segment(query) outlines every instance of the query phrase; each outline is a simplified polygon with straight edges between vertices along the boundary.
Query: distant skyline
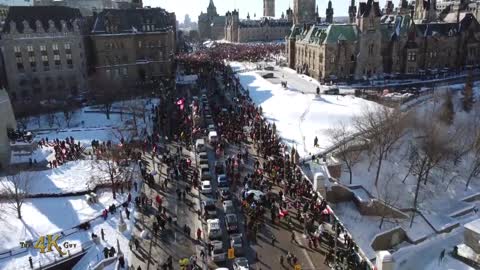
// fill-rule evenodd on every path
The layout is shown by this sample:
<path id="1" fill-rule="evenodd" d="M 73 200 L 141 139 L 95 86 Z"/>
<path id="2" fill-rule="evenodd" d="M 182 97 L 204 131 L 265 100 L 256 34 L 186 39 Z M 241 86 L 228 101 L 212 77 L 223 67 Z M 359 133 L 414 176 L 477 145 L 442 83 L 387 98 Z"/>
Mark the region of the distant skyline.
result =
<path id="1" fill-rule="evenodd" d="M 198 21 L 199 12 L 206 12 L 210 0 L 143 0 L 144 6 L 159 7 L 163 8 L 170 12 L 175 12 L 178 21 L 183 22 L 185 14 L 189 14 L 192 21 Z M 240 9 L 240 18 L 246 18 L 248 12 L 253 19 L 255 13 L 257 18 L 263 16 L 263 0 L 213 0 L 219 14 L 224 16 L 227 11 L 235 9 Z M 334 16 L 348 16 L 348 7 L 351 1 L 349 0 L 332 0 L 334 11 Z M 276 17 L 280 17 L 282 13 L 286 11 L 290 5 L 293 10 L 293 0 L 275 0 Z M 328 0 L 316 0 L 319 10 L 320 16 L 325 19 L 325 11 L 328 4 Z M 382 9 L 385 4 L 386 0 L 379 0 Z M 393 0 L 396 7 L 400 0 Z M 358 8 L 358 0 L 355 1 Z"/>

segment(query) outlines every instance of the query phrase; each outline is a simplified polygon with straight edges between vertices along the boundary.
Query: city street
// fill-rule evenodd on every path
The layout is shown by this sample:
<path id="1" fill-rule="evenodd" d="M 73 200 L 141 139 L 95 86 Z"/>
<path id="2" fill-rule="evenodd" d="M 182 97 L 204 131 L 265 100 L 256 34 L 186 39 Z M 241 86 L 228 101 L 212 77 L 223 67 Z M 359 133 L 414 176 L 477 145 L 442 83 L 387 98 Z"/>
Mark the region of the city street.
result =
<path id="1" fill-rule="evenodd" d="M 216 218 L 220 221 L 221 235 L 218 240 L 222 242 L 224 256 L 227 257 L 227 251 L 230 246 L 230 235 L 227 231 L 225 220 L 226 214 L 222 206 L 216 174 L 214 169 L 216 164 L 225 164 L 226 158 L 235 156 L 240 153 L 241 149 L 248 150 L 248 154 L 251 158 L 245 163 L 239 171 L 240 180 L 254 173 L 254 163 L 256 159 L 262 164 L 264 159 L 258 155 L 253 143 L 251 141 L 237 145 L 226 145 L 223 155 L 218 156 L 211 145 L 206 144 L 205 148 L 208 158 L 208 169 L 212 179 L 211 184 L 212 192 L 208 194 L 200 193 L 199 189 L 189 188 L 192 183 L 192 175 L 195 170 L 200 171 L 200 160 L 194 149 L 188 150 L 175 142 L 168 142 L 161 145 L 154 156 L 148 151 L 143 155 L 143 159 L 147 164 L 147 172 L 153 175 L 154 184 L 150 186 L 144 183 L 142 192 L 153 201 L 153 206 L 139 213 L 136 229 L 134 233 L 135 237 L 146 234 L 142 230 L 147 230 L 153 236 L 158 210 L 155 200 L 158 194 L 162 199 L 162 205 L 166 210 L 166 215 L 172 217 L 172 222 L 151 239 L 140 239 L 140 249 L 134 251 L 135 256 L 131 261 L 136 270 L 139 265 L 143 269 L 156 269 L 166 263 L 169 256 L 172 256 L 174 269 L 180 269 L 179 260 L 186 258 L 192 259 L 194 254 L 197 264 L 203 269 L 215 269 L 219 267 L 227 267 L 233 269 L 233 259 L 228 259 L 224 262 L 214 263 L 208 251 L 209 243 L 216 243 L 209 240 L 207 221 L 203 216 L 202 206 L 205 201 L 214 200 L 216 209 Z M 255 237 L 247 237 L 245 216 L 242 209 L 242 188 L 236 183 L 229 181 L 229 187 L 233 195 L 232 199 L 234 206 L 233 214 L 237 215 L 238 223 L 238 233 L 242 235 L 243 249 L 234 250 L 235 257 L 243 256 L 247 258 L 252 269 L 293 269 L 294 265 L 287 262 L 287 252 L 298 259 L 297 266 L 303 269 L 330 269 L 323 263 L 326 249 L 322 248 L 314 249 L 308 247 L 308 243 L 300 224 L 293 223 L 295 228 L 289 229 L 285 221 L 278 221 L 274 224 L 268 219 L 268 214 L 263 217 L 265 221 L 259 228 Z M 209 99 L 204 105 L 213 104 L 219 107 L 228 107 L 234 104 L 231 100 L 234 93 L 227 92 L 220 77 L 209 82 L 208 89 L 219 89 L 208 93 Z M 173 167 L 168 170 L 168 166 L 159 159 L 168 153 L 175 161 L 175 168 L 179 173 L 178 177 L 171 178 Z M 201 95 L 199 89 L 192 88 L 185 91 L 184 95 L 187 105 L 193 101 L 192 97 Z M 182 159 L 191 161 L 191 169 L 184 171 L 184 177 L 178 163 Z M 186 193 L 185 199 L 179 199 L 177 191 L 192 190 Z M 166 178 L 170 180 L 166 190 L 161 187 Z M 190 235 L 185 235 L 183 228 L 186 224 L 190 229 Z M 271 191 L 278 193 L 282 188 L 275 185 Z M 198 242 L 196 232 L 200 228 L 202 232 Z M 181 147 L 181 155 L 176 154 Z M 204 260 L 202 254 L 206 255 Z"/>

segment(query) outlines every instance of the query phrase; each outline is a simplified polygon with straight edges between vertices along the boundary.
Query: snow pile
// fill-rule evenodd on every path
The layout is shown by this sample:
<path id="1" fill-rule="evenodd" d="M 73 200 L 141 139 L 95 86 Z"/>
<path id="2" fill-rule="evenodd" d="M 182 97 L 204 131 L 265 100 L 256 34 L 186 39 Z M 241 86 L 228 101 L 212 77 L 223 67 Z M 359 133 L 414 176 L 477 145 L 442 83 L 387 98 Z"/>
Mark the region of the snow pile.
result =
<path id="1" fill-rule="evenodd" d="M 53 147 L 42 147 L 38 148 L 32 152 L 22 151 L 12 151 L 11 154 L 11 164 L 16 164 L 29 163 L 30 158 L 32 161 L 32 163 L 35 159 L 38 163 L 45 161 L 50 161 L 54 159 L 55 157 L 55 153 Z"/>

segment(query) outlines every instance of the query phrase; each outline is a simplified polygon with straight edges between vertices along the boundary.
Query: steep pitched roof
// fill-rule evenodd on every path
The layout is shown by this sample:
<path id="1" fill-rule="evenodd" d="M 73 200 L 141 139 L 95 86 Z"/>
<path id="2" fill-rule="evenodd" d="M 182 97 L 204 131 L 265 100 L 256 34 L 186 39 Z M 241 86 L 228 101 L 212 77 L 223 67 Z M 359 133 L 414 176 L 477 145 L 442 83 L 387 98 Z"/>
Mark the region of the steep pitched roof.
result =
<path id="1" fill-rule="evenodd" d="M 326 37 L 324 43 L 329 44 L 335 44 L 340 40 L 350 42 L 354 42 L 358 40 L 358 32 L 359 32 L 356 24 L 332 24 L 327 28 L 326 33 Z"/>
<path id="2" fill-rule="evenodd" d="M 73 22 L 76 18 L 81 20 L 82 16 L 79 9 L 60 6 L 12 6 L 10 8 L 2 31 L 6 33 L 10 32 L 10 23 L 15 21 L 17 32 L 23 32 L 24 28 L 23 22 L 27 21 L 32 30 L 37 31 L 36 20 L 40 21 L 44 29 L 49 29 L 49 21 L 52 20 L 57 30 L 61 30 L 61 22 L 62 20 L 66 22 L 69 29 L 73 29 Z"/>
<path id="3" fill-rule="evenodd" d="M 172 19 L 173 14 L 168 12 L 161 8 L 149 8 L 147 9 L 105 9 L 97 15 L 92 31 L 92 33 L 106 33 L 106 22 L 113 20 L 118 26 L 118 33 L 142 32 L 142 28 L 148 19 L 150 25 L 154 24 L 155 31 L 161 31 L 173 28 L 175 23 Z"/>

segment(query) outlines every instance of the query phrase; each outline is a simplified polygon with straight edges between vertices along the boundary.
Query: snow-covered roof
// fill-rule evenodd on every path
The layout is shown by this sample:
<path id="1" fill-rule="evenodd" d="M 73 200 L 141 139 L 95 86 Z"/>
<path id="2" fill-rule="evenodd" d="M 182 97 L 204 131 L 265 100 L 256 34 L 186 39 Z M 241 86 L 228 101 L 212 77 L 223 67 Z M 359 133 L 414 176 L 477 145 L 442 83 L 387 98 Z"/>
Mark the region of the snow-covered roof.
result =
<path id="1" fill-rule="evenodd" d="M 479 233 L 480 233 L 480 218 L 478 219 L 477 219 L 464 225 L 465 228 L 474 232 Z"/>

